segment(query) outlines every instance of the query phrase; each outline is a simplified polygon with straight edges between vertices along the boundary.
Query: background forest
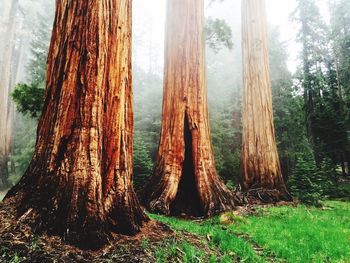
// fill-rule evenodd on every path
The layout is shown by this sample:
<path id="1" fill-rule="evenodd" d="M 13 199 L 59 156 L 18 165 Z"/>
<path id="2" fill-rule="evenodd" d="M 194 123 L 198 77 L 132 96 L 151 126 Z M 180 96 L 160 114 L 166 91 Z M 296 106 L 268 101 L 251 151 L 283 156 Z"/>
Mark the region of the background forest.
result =
<path id="1" fill-rule="evenodd" d="M 173 0 L 166 19 L 166 0 L 105 1 L 116 6 L 99 5 L 101 2 L 56 1 L 60 13 L 74 14 L 70 16 L 56 16 L 53 43 L 59 43 L 62 52 L 55 53 L 54 44 L 48 55 L 55 10 L 55 0 L 0 0 L 0 262 L 350 262 L 350 0 L 266 0 L 270 70 L 266 67 L 266 48 L 256 48 L 246 43 L 266 42 L 264 33 L 252 41 L 246 37 L 257 28 L 263 32 L 265 27 L 246 17 L 265 18 L 262 9 L 250 7 L 259 0 L 246 1 L 241 10 L 241 0 L 205 0 L 205 43 L 210 136 L 205 133 L 208 130 L 199 128 L 200 118 L 192 123 L 190 105 L 196 113 L 206 112 L 206 102 L 197 90 L 206 90 L 200 79 L 204 75 L 201 45 L 203 8 L 202 1 L 183 0 L 186 9 L 181 9 L 180 0 Z M 258 93 L 261 87 L 250 88 L 242 65 L 250 64 L 255 80 L 262 76 L 259 71 L 271 72 L 275 135 L 283 177 L 294 202 L 278 181 L 268 180 L 281 196 L 265 185 L 263 171 L 267 166 L 277 168 L 271 172 L 273 176 L 281 180 L 275 157 L 265 160 L 266 167 L 261 168 L 259 148 L 252 158 L 244 146 L 249 145 L 245 136 L 251 129 L 257 145 L 260 134 L 268 133 L 273 138 L 269 95 L 261 94 L 261 120 L 266 126 L 257 126 L 254 118 L 258 110 L 247 112 L 246 106 L 260 100 L 242 100 L 248 89 Z M 183 138 L 175 138 L 171 144 L 179 147 L 159 149 L 163 101 L 172 101 L 166 105 L 186 106 L 178 111 L 184 113 Z M 47 123 L 51 123 L 38 134 L 48 140 L 39 140 L 34 160 L 28 170 L 35 149 L 37 127 L 44 106 L 46 79 L 59 83 L 46 89 L 63 90 L 62 95 L 47 96 L 45 104 L 76 110 L 72 119 L 61 117 L 54 121 L 50 106 L 44 110 Z M 120 46 L 130 51 L 130 23 L 132 12 L 132 75 L 134 108 L 133 183 L 139 195 L 138 201 L 131 186 L 131 145 L 128 140 L 132 124 L 128 116 L 131 72 L 125 70 L 131 52 L 118 52 L 118 59 L 105 61 Z M 192 164 L 214 167 L 212 158 L 198 157 L 193 152 L 210 152 L 208 144 L 198 143 L 196 148 L 188 141 L 196 141 L 189 129 L 206 131 L 198 137 L 211 138 L 217 170 L 226 186 L 208 168 L 197 178 L 190 178 L 198 169 Z M 79 123 L 82 133 L 67 147 L 67 137 L 50 132 L 63 119 L 72 126 L 60 126 L 73 134 L 77 119 L 84 114 L 91 132 L 86 140 L 88 147 L 79 147 L 86 123 Z M 259 182 L 242 188 L 242 164 L 256 161 Z M 195 74 L 179 85 L 184 92 L 165 92 L 172 89 L 172 76 L 184 69 Z M 90 98 L 91 92 L 104 96 L 96 96 L 102 115 L 94 115 L 93 103 L 86 108 L 80 99 Z M 162 198 L 164 192 L 178 192 L 165 211 L 152 205 L 154 199 L 165 202 L 170 198 Z M 79 76 L 93 76 L 85 82 L 80 78 L 70 86 L 60 79 L 81 70 Z M 180 161 L 179 178 L 168 176 L 165 166 Z M 76 57 L 81 64 L 88 67 L 77 67 L 65 55 L 76 50 L 85 50 Z M 89 158 L 77 158 L 92 145 L 104 153 L 96 156 L 86 151 Z M 118 9 L 121 19 L 111 16 L 105 22 L 97 19 Z M 69 48 L 65 47 L 67 39 L 94 39 L 103 34 L 102 41 L 69 41 Z M 170 188 L 152 180 L 154 178 L 168 179 L 173 184 Z M 178 158 L 159 160 L 169 152 L 179 152 Z M 104 85 L 117 75 L 121 80 L 110 85 Z M 46 77 L 47 57 L 53 66 Z M 176 26 L 165 28 L 165 21 L 177 22 Z M 207 183 L 207 189 L 199 182 L 194 189 L 193 179 Z M 177 133 L 163 132 L 162 137 L 167 139 Z M 97 57 L 87 58 L 88 51 L 95 50 Z M 186 19 L 179 20 L 179 13 L 187 10 Z M 86 21 L 95 22 L 88 31 L 84 26 Z M 103 72 L 104 81 L 93 82 L 100 77 L 96 72 Z M 255 127 L 266 127 L 272 131 L 255 131 Z M 203 192 L 211 198 L 195 200 Z M 122 99 L 108 96 L 126 92 Z M 193 16 L 202 21 L 192 27 Z M 121 139 L 109 131 L 119 129 Z M 163 115 L 163 125 L 173 125 Z M 57 176 L 47 176 L 53 166 Z M 71 185 L 55 178 L 69 178 Z M 120 42 L 108 41 L 113 34 Z M 165 70 L 164 64 L 180 71 Z M 103 138 L 101 148 L 94 140 Z M 192 38 L 187 35 L 196 30 L 198 34 Z M 23 178 L 2 200 L 8 190 Z M 254 119 L 250 127 L 245 120 Z M 115 121 L 116 114 L 125 116 Z M 104 126 L 94 133 L 95 126 Z M 69 25 L 81 25 L 79 30 Z M 56 148 L 47 154 L 46 148 Z M 147 192 L 147 186 L 157 190 Z M 256 60 L 263 65 L 254 67 Z M 96 64 L 97 71 L 89 71 Z M 124 104 L 113 104 L 120 99 Z M 76 168 L 67 168 L 73 162 Z M 82 86 L 86 93 L 79 93 Z M 192 48 L 194 56 L 186 48 Z"/>
<path id="2" fill-rule="evenodd" d="M 280 27 L 270 23 L 269 34 L 270 61 L 273 95 L 273 102 L 277 143 L 284 177 L 294 195 L 302 200 L 316 204 L 325 196 L 343 197 L 348 196 L 344 182 L 348 180 L 350 157 L 349 133 L 350 119 L 350 3 L 345 0 L 331 1 L 326 5 L 329 18 L 322 16 L 316 1 L 297 0 L 295 4 L 295 10 L 290 10 L 289 29 L 298 34 L 290 36 L 289 42 L 282 40 Z M 29 163 L 34 149 L 36 127 L 43 103 L 46 61 L 54 12 L 53 1 L 42 0 L 36 1 L 22 0 L 16 7 L 11 21 L 2 21 L 3 25 L 14 23 L 13 27 L 1 26 L 2 34 L 13 35 L 14 46 L 11 55 L 10 65 L 12 74 L 9 84 L 9 110 L 16 105 L 17 112 L 7 118 L 7 126 L 13 126 L 9 134 L 11 146 L 7 156 L 8 176 L 2 179 L 7 186 L 15 184 L 23 174 Z M 206 28 L 208 96 L 212 139 L 217 169 L 220 175 L 230 187 L 238 186 L 239 182 L 239 165 L 241 141 L 241 105 L 242 97 L 239 1 L 235 2 L 209 1 L 207 5 L 207 24 Z M 161 120 L 163 49 L 161 40 L 163 33 L 158 23 L 165 17 L 152 18 L 155 14 L 151 12 L 139 17 L 145 4 L 135 0 L 134 8 L 133 53 L 135 128 L 134 163 L 134 182 L 137 189 L 143 184 L 152 170 L 158 145 Z M 293 61 L 289 55 L 291 43 L 297 46 L 292 52 L 298 52 L 298 57 Z M 2 38 L 3 50 L 7 50 L 6 45 L 6 38 Z M 228 9 L 233 12 L 222 12 Z"/>

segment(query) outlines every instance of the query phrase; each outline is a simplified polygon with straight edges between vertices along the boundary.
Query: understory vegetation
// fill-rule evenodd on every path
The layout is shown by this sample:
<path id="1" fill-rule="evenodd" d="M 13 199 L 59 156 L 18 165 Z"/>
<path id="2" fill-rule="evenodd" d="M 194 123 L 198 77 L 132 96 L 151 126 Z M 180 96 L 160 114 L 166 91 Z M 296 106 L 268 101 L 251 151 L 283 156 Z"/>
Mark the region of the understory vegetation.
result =
<path id="1" fill-rule="evenodd" d="M 350 157 L 349 134 L 349 58 L 348 53 L 349 35 L 345 29 L 348 24 L 348 1 L 336 1 L 330 6 L 331 24 L 327 25 L 319 16 L 318 4 L 308 0 L 298 0 L 296 10 L 292 13 L 293 21 L 300 28 L 297 40 L 303 46 L 299 57 L 297 70 L 293 75 L 288 68 L 288 47 L 281 39 L 280 29 L 272 26 L 269 31 L 270 62 L 276 141 L 280 158 L 283 176 L 293 196 L 304 203 L 318 206 L 327 197 L 343 197 L 340 181 L 348 179 Z M 226 21 L 208 17 L 206 26 L 207 42 L 207 64 L 208 100 L 210 116 L 211 136 L 217 172 L 231 190 L 240 183 L 239 171 L 242 130 L 241 115 L 242 101 L 241 65 L 233 62 L 240 59 L 240 45 L 235 39 L 239 33 L 237 20 L 233 17 Z M 26 74 L 26 83 L 18 84 L 12 93 L 12 97 L 19 112 L 16 116 L 13 149 L 9 157 L 9 181 L 12 186 L 21 178 L 29 164 L 34 148 L 37 122 L 42 108 L 45 79 L 46 60 L 51 31 L 51 24 L 47 22 L 53 20 L 53 13 L 40 10 L 32 28 L 27 30 L 34 36 L 29 45 L 31 55 L 27 61 Z M 133 70 L 134 88 L 135 131 L 134 150 L 134 184 L 136 189 L 142 187 L 151 175 L 156 157 L 161 125 L 162 93 L 162 69 L 151 63 L 148 68 L 141 63 L 140 50 L 150 50 L 144 53 L 154 62 L 159 58 L 151 51 L 158 48 L 151 42 L 140 43 L 139 25 L 135 24 L 135 61 Z M 226 65 L 236 65 L 231 68 Z"/>
<path id="2" fill-rule="evenodd" d="M 183 262 L 220 262 L 234 262 L 238 261 L 245 262 L 348 262 L 350 255 L 350 202 L 327 201 L 322 209 L 302 205 L 261 208 L 251 211 L 252 215 L 245 216 L 237 215 L 233 212 L 205 221 L 193 222 L 160 216 L 151 217 L 169 225 L 175 230 L 193 233 L 200 236 L 214 248 L 220 251 L 220 258 L 214 256 L 210 259 L 202 257 L 201 261 L 196 261 L 197 256 L 206 254 L 199 251 L 192 255 L 192 260 Z M 165 250 L 162 254 L 167 255 Z M 161 257 L 160 262 L 164 262 Z"/>
<path id="3" fill-rule="evenodd" d="M 189 220 L 149 214 L 152 219 L 164 224 L 164 231 L 159 234 L 137 238 L 137 241 L 111 244 L 100 251 L 83 251 L 60 243 L 58 238 L 43 238 L 30 233 L 26 234 L 30 241 L 24 242 L 23 237 L 13 236 L 11 242 L 6 234 L 1 242 L 0 257 L 0 262 L 41 262 L 34 260 L 43 259 L 49 262 L 135 262 L 168 262 L 271 262 L 348 262 L 350 255 L 350 202 L 342 201 L 325 201 L 322 208 L 311 207 L 303 205 L 290 205 L 242 208 L 237 211 L 229 212 L 207 220 Z M 25 229 L 20 230 L 25 234 Z"/>
<path id="4" fill-rule="evenodd" d="M 100 85 L 99 112 L 109 116 L 98 120 L 99 131 L 87 133 L 78 108 L 86 104 L 69 98 L 70 91 L 79 90 L 79 100 L 95 91 L 94 87 L 84 89 L 72 82 L 71 90 L 47 94 L 47 79 L 60 72 L 58 82 L 69 80 L 78 73 L 53 70 L 51 74 L 46 75 L 47 61 L 67 62 L 67 57 L 54 59 L 55 53 L 49 51 L 55 5 L 64 2 L 49 0 L 16 1 L 16 12 L 12 15 L 13 33 L 10 41 L 0 39 L 0 48 L 14 42 L 12 60 L 7 61 L 10 69 L 17 72 L 6 88 L 8 93 L 0 104 L 8 103 L 8 116 L 1 122 L 6 151 L 0 151 L 0 184 L 0 263 L 70 262 L 95 263 L 130 262 L 183 263 L 277 262 L 298 263 L 350 263 L 350 0 L 330 0 L 328 6 L 321 9 L 317 0 L 293 0 L 295 9 L 290 11 L 290 27 L 296 31 L 286 40 L 284 29 L 270 23 L 268 31 L 269 56 L 266 47 L 264 68 L 268 81 L 267 90 L 271 92 L 266 100 L 273 103 L 268 126 L 254 125 L 254 133 L 249 140 L 244 138 L 242 110 L 245 104 L 242 93 L 245 89 L 242 65 L 242 38 L 239 1 L 206 0 L 205 45 L 199 56 L 202 64 L 205 52 L 205 65 L 199 69 L 204 73 L 198 80 L 207 79 L 202 89 L 194 98 L 202 101 L 194 103 L 180 92 L 179 101 L 190 101 L 196 106 L 207 104 L 204 109 L 184 107 L 184 120 L 177 126 L 170 125 L 166 137 L 175 130 L 182 132 L 178 144 L 170 140 L 161 145 L 160 134 L 164 127 L 164 120 L 170 121 L 176 115 L 173 104 L 166 115 L 162 117 L 162 105 L 169 105 L 174 102 L 169 95 L 169 103 L 162 101 L 165 93 L 163 62 L 167 67 L 167 57 L 159 57 L 162 49 L 156 42 L 164 37 L 152 28 L 159 17 L 139 19 L 145 12 L 140 8 L 131 15 L 136 22 L 128 30 L 128 41 L 132 33 L 133 44 L 127 45 L 134 57 L 128 56 L 128 78 L 128 96 L 119 96 L 122 92 L 113 94 L 113 105 L 107 106 L 109 85 Z M 271 145 L 242 160 L 244 145 L 257 144 L 256 127 L 263 133 L 268 133 L 262 127 L 274 127 L 269 133 L 274 145 L 276 166 L 266 161 L 266 167 L 276 167 L 287 198 L 263 199 L 259 191 L 273 194 L 274 190 L 262 183 L 263 173 L 255 172 L 261 179 L 244 188 L 243 164 L 250 162 L 261 153 L 271 153 Z M 51 124 L 39 120 L 48 98 L 54 100 L 63 116 L 67 112 L 62 95 L 68 96 L 67 118 L 72 117 L 70 125 L 61 125 L 62 133 L 55 139 L 49 131 L 57 132 L 59 125 L 46 126 L 47 136 L 39 136 L 38 123 Z M 70 227 L 70 223 L 78 228 L 90 227 L 89 211 L 93 220 L 90 226 L 109 230 L 99 249 L 91 250 L 67 239 L 68 233 L 77 233 Z M 142 192 L 152 176 L 159 177 L 156 170 L 177 187 L 161 186 L 170 193 L 178 192 L 171 204 L 159 205 L 159 200 L 168 201 L 169 197 L 158 187 L 150 194 L 162 193 L 149 204 L 171 210 L 153 210 L 143 202 Z M 8 190 L 19 182 L 29 168 L 33 169 L 24 181 L 29 187 L 20 186 L 31 194 L 15 194 L 26 201 L 44 201 L 34 205 L 19 205 L 15 211 L 16 199 L 7 198 L 8 206 L 2 201 Z M 219 195 L 216 200 L 225 202 L 224 209 L 212 209 L 213 213 L 199 213 L 203 206 L 207 208 L 215 205 L 214 198 L 207 198 L 207 205 L 196 197 L 213 197 L 220 187 L 208 187 L 209 191 L 205 190 L 209 174 L 214 176 L 228 195 Z M 120 199 L 138 208 L 125 215 L 111 208 L 119 202 L 119 196 L 108 197 L 117 190 L 122 194 L 132 193 L 132 201 L 125 197 Z M 38 148 L 55 147 L 52 151 L 43 151 L 40 167 L 47 172 L 48 177 L 31 165 L 36 144 L 42 138 L 48 139 Z M 199 113 L 209 111 L 209 117 L 197 122 L 206 124 L 205 130 L 211 136 L 193 136 L 192 131 L 200 128 L 195 121 L 189 120 L 188 112 Z M 127 105 L 134 118 L 117 118 L 112 109 L 123 110 L 121 105 Z M 121 235 L 119 231 L 127 220 L 140 222 L 129 227 L 134 236 Z M 51 179 L 64 183 L 72 178 L 77 179 L 71 186 L 63 186 L 52 191 Z M 76 129 L 83 135 L 95 136 L 96 140 L 86 139 L 84 147 L 80 146 L 81 138 L 72 139 Z M 128 169 L 128 184 L 123 178 L 124 189 L 115 176 L 124 168 Z M 60 231 L 59 235 L 39 228 L 53 223 Z M 157 170 L 160 149 L 170 156 Z M 98 154 L 85 154 L 87 162 L 76 154 L 92 147 Z M 127 132 L 127 136 L 100 138 L 117 130 Z M 88 176 L 74 176 L 70 173 L 82 171 L 94 172 L 94 181 Z M 38 215 L 33 208 L 40 208 L 45 220 L 32 225 Z M 119 119 L 131 126 L 127 128 L 108 126 Z M 212 173 L 204 172 L 202 179 L 195 176 L 210 162 Z M 10 24 L 0 16 L 0 35 L 5 36 L 5 25 Z M 61 116 L 50 107 L 46 107 L 47 118 Z M 128 154 L 122 154 L 111 142 L 128 147 Z M 98 117 L 92 104 L 84 109 L 93 117 Z M 196 159 L 194 153 L 206 153 L 210 151 L 210 158 Z M 56 180 L 53 170 L 66 173 L 62 180 Z M 291 57 L 291 42 L 299 51 L 299 56 Z M 198 87 L 182 83 L 184 89 L 199 91 Z M 203 215 L 213 215 L 219 211 L 230 211 L 210 218 L 202 218 Z M 114 104 L 117 99 L 128 97 L 128 103 Z M 181 65 L 179 72 L 196 72 Z M 177 166 L 179 178 L 170 177 Z M 107 201 L 94 204 L 95 211 L 90 211 L 90 206 L 101 199 Z M 219 7 L 230 10 L 225 18 Z M 327 9 L 329 19 L 323 19 L 323 9 Z M 69 42 L 72 53 L 76 48 L 73 40 Z M 106 56 L 106 61 L 125 61 Z M 103 66 L 106 76 L 114 71 Z M 90 72 L 80 65 L 71 68 Z M 82 66 L 86 58 L 78 51 Z M 93 78 L 100 78 L 100 72 L 97 68 Z M 206 145 L 195 144 L 206 137 Z M 48 170 L 46 156 L 49 152 L 50 166 Z M 66 39 L 59 42 L 65 51 Z M 45 219 L 56 213 L 53 222 Z M 171 86 L 169 94 L 180 90 Z M 172 161 L 177 161 L 169 168 L 163 168 Z M 72 161 L 63 153 L 69 150 Z M 100 190 L 85 190 L 87 185 Z M 183 82 L 181 74 L 176 73 L 179 82 Z M 81 78 L 81 85 L 91 84 Z M 77 146 L 77 152 L 66 140 Z M 77 109 L 70 117 L 70 108 Z M 179 217 L 159 215 L 164 214 L 180 215 Z M 0 14 L 1 6 L 8 0 L 0 0 Z M 99 4 L 107 11 L 109 5 Z M 136 210 L 140 216 L 129 215 Z M 175 52 L 173 58 L 183 58 Z M 43 183 L 40 188 L 31 183 Z M 258 119 L 261 110 L 255 110 Z M 192 204 L 196 213 L 190 213 Z M 46 194 L 56 194 L 46 199 Z M 168 43 L 176 42 L 169 37 Z M 108 48 L 95 53 L 107 52 Z M 178 157 L 174 155 L 175 144 Z M 98 2 L 90 1 L 97 7 Z M 68 0 L 67 8 L 72 6 Z"/>

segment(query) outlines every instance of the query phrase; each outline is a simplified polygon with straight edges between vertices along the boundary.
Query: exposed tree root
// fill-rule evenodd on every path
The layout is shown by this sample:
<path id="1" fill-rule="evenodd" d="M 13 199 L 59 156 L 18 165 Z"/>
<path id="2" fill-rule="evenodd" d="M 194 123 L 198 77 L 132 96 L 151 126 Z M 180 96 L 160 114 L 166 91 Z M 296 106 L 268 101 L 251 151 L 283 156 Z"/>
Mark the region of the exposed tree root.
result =
<path id="1" fill-rule="evenodd" d="M 171 163 L 167 162 L 160 155 L 153 175 L 141 193 L 141 200 L 146 207 L 152 212 L 161 214 L 177 216 L 204 217 L 209 217 L 225 211 L 233 210 L 237 205 L 241 204 L 241 200 L 234 193 L 229 190 L 219 177 L 214 166 L 214 162 L 209 162 L 205 159 L 196 162 L 196 154 L 198 150 L 193 148 L 193 137 L 189 125 L 189 121 L 187 115 L 185 115 L 183 140 L 184 150 L 183 157 L 176 158 L 172 158 Z M 210 163 L 209 167 L 202 166 L 203 163 Z M 183 161 L 177 163 L 176 161 L 183 158 Z"/>
<path id="2" fill-rule="evenodd" d="M 161 249 L 170 253 L 164 257 L 170 262 L 180 262 L 183 258 L 184 253 L 179 246 L 175 254 L 168 249 L 169 244 L 176 245 L 182 243 L 190 244 L 205 254 L 205 258 L 215 255 L 220 258 L 220 253 L 209 245 L 207 241 L 197 236 L 186 232 L 177 232 L 170 229 L 167 225 L 154 221 L 148 222 L 139 234 L 135 236 L 128 236 L 117 234 L 111 234 L 106 245 L 99 249 L 94 250 L 82 249 L 65 243 L 60 237 L 43 234 L 38 235 L 28 224 L 16 219 L 14 207 L 7 203 L 0 203 L 0 262 L 11 262 L 15 258 L 21 262 L 28 263 L 75 262 L 88 263 L 92 262 L 97 263 L 111 262 L 116 263 L 121 262 L 125 263 L 132 262 L 156 262 L 155 252 Z"/>
<path id="3" fill-rule="evenodd" d="M 28 262 L 32 263 L 39 262 L 106 262 L 108 258 L 116 262 L 153 262 L 154 258 L 146 248 L 142 248 L 141 242 L 146 238 L 152 245 L 174 236 L 175 234 L 169 227 L 163 224 L 153 221 L 148 222 L 144 227 L 140 233 L 135 236 L 128 236 L 112 233 L 109 237 L 106 245 L 101 248 L 94 250 L 83 249 L 67 244 L 58 236 L 50 236 L 44 233 L 37 234 L 28 224 L 24 223 L 21 219 L 17 220 L 14 207 L 8 203 L 0 203 L 0 256 L 4 256 L 0 260 L 10 261 L 13 255 L 15 255 L 21 258 L 21 262 Z"/>
<path id="4" fill-rule="evenodd" d="M 291 196 L 288 192 L 282 192 L 276 189 L 270 190 L 262 188 L 254 188 L 242 193 L 242 196 L 245 204 L 274 204 L 280 202 L 293 202 L 293 198 Z"/>

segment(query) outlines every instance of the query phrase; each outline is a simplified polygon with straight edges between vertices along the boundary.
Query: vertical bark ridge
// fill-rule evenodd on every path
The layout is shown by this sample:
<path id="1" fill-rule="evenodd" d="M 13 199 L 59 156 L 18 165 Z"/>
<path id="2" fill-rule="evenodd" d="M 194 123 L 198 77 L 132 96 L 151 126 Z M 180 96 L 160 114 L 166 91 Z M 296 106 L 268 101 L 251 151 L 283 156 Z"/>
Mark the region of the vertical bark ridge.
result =
<path id="1" fill-rule="evenodd" d="M 167 10 L 167 30 L 166 37 L 163 106 L 161 136 L 155 168 L 149 182 L 141 193 L 143 202 L 152 211 L 165 214 L 169 214 L 175 211 L 179 213 L 193 213 L 208 216 L 234 208 L 236 200 L 234 196 L 226 187 L 217 174 L 211 146 L 207 102 L 205 66 L 205 55 L 203 31 L 204 19 L 204 0 L 169 0 Z M 184 189 L 197 192 L 199 200 L 199 208 L 189 209 L 189 204 L 173 203 L 178 195 L 190 195 L 181 193 Z M 190 176 L 185 166 L 187 164 L 186 155 L 191 148 L 190 158 L 194 164 Z M 196 184 L 192 186 L 190 178 L 181 178 L 193 176 Z M 191 143 L 191 147 L 186 149 L 186 142 Z M 191 184 L 184 187 L 184 183 Z"/>
<path id="2" fill-rule="evenodd" d="M 243 108 L 243 141 L 241 159 L 241 171 L 244 189 L 250 191 L 257 192 L 264 199 L 269 200 L 290 199 L 283 180 L 275 139 L 275 133 L 273 119 L 271 83 L 269 72 L 269 58 L 267 40 L 267 22 L 265 6 L 265 0 L 244 0 L 242 3 L 242 32 L 243 36 L 242 40 L 243 60 L 244 91 Z"/>
<path id="3" fill-rule="evenodd" d="M 72 1 L 64 0 L 56 3 L 56 14 L 48 61 L 46 95 L 43 113 L 38 125 L 38 134 L 35 153 L 31 164 L 20 183 L 9 192 L 7 199 L 17 199 L 19 216 L 31 217 L 33 225 L 42 230 L 61 235 L 69 241 L 81 243 L 86 240 L 97 245 L 104 241 L 110 229 L 120 232 L 130 234 L 136 233 L 147 219 L 137 200 L 132 184 L 133 105 L 132 100 L 131 55 L 131 0 Z"/>

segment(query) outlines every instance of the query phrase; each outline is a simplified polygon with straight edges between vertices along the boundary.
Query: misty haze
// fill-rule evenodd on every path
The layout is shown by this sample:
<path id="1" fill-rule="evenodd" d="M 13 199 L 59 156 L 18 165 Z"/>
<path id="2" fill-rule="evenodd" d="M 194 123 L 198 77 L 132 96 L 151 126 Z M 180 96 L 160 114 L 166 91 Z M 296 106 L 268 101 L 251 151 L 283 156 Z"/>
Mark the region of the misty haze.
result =
<path id="1" fill-rule="evenodd" d="M 0 262 L 314 262 L 350 262 L 350 0 L 88 0 L 0 0 Z"/>

